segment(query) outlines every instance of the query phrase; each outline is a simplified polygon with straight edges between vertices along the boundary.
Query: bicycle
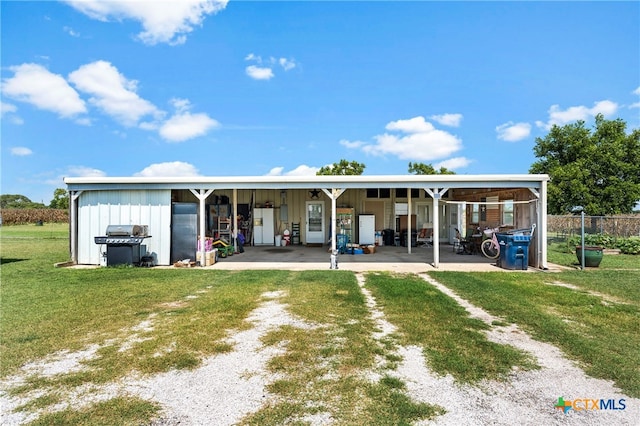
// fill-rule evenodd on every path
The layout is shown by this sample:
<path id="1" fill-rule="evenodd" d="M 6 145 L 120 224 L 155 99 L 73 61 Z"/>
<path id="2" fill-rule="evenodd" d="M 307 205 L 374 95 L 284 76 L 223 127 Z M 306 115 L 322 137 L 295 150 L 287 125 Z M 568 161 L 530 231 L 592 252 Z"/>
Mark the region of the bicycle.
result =
<path id="1" fill-rule="evenodd" d="M 495 228 L 490 228 L 483 231 L 485 235 L 491 235 L 491 237 L 484 240 L 481 244 L 481 250 L 484 256 L 490 259 L 497 259 L 500 255 L 500 245 L 496 235 L 500 228 L 499 226 Z M 509 234 L 525 234 L 527 233 L 531 236 L 533 236 L 536 226 L 535 222 L 531 227 L 531 229 L 525 229 L 510 231 Z"/>
<path id="2" fill-rule="evenodd" d="M 496 233 L 499 231 L 500 227 L 490 228 L 484 230 L 483 233 L 488 236 L 490 235 L 490 237 L 483 240 L 481 244 L 481 250 L 484 256 L 490 259 L 497 259 L 500 254 L 500 246 L 497 239 Z"/>

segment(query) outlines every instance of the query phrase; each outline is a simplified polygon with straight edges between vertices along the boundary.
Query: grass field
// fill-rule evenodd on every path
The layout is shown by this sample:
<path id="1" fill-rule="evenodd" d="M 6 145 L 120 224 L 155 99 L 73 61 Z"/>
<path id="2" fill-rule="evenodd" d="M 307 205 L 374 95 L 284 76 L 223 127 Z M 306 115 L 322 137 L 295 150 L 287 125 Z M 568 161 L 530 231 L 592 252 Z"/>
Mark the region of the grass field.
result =
<path id="1" fill-rule="evenodd" d="M 347 271 L 223 271 L 118 267 L 90 269 L 54 268 L 54 263 L 68 261 L 68 233 L 66 225 L 0 227 L 0 324 L 1 378 L 14 376 L 23 365 L 63 351 L 78 351 L 95 346 L 96 355 L 85 363 L 86 369 L 46 377 L 31 375 L 24 383 L 10 388 L 11 395 L 26 396 L 35 391 L 40 395 L 20 409 L 28 413 L 57 405 L 65 393 L 89 384 L 98 385 L 121 380 L 134 372 L 148 375 L 175 369 L 196 369 L 206 357 L 230 351 L 228 331 L 247 329 L 246 316 L 259 305 L 264 292 L 283 291 L 282 301 L 292 315 L 318 327 L 306 329 L 283 327 L 264 336 L 263 345 L 277 347 L 287 341 L 286 352 L 271 359 L 267 369 L 280 378 L 269 385 L 269 391 L 280 398 L 245 419 L 246 424 L 281 424 L 321 411 L 329 411 L 339 424 L 406 424 L 442 414 L 441 407 L 412 401 L 404 392 L 405 384 L 388 374 L 373 382 L 363 377 L 363 371 L 392 371 L 399 361 L 393 350 L 396 345 L 414 345 L 422 348 L 430 368 L 441 374 L 449 374 L 462 383 L 476 383 L 482 379 L 501 380 L 514 368 L 524 370 L 538 367 L 527 355 L 511 347 L 489 342 L 484 333 L 488 326 L 471 318 L 456 302 L 416 276 L 380 273 L 366 274 L 366 285 L 398 332 L 380 343 L 371 337 L 375 328 L 354 274 Z M 619 258 L 613 266 L 604 263 L 599 270 L 552 273 L 466 273 L 438 272 L 431 275 L 474 304 L 521 327 L 538 340 L 549 342 L 580 363 L 590 375 L 611 380 L 630 396 L 640 397 L 640 325 L 640 268 L 634 268 L 637 258 Z M 142 424 L 159 412 L 157 404 L 134 397 L 121 397 L 76 409 L 69 408 L 40 416 L 33 424 Z M 559 282 L 576 286 L 578 290 L 551 284 Z M 152 319 L 153 328 L 139 327 Z"/>

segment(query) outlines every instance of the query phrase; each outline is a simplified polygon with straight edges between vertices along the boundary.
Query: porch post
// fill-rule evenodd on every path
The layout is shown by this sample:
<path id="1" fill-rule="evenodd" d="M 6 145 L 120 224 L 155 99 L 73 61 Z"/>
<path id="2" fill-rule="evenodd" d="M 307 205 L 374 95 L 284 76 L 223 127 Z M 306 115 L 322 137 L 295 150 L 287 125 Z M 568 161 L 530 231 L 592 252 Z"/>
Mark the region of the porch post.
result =
<path id="1" fill-rule="evenodd" d="M 70 191 L 69 195 L 70 197 L 70 254 L 71 260 L 74 264 L 78 264 L 78 238 L 77 231 L 78 229 L 77 200 L 82 192 L 83 191 Z"/>
<path id="2" fill-rule="evenodd" d="M 338 269 L 338 253 L 336 247 L 336 218 L 337 220 L 336 204 L 337 198 L 344 193 L 345 189 L 341 189 L 333 188 L 330 190 L 322 188 L 322 191 L 330 198 L 332 202 L 331 215 L 331 246 L 330 265 L 330 269 Z"/>
<path id="3" fill-rule="evenodd" d="M 205 225 L 206 227 L 205 202 L 206 198 L 215 190 L 211 189 L 206 191 L 202 189 L 198 190 L 194 190 L 190 189 L 190 190 L 199 200 L 199 209 L 200 213 L 199 226 L 200 230 L 199 235 L 200 240 L 201 266 L 206 265 L 205 258 L 206 247 L 205 242 Z"/>
<path id="4" fill-rule="evenodd" d="M 539 222 L 539 232 L 538 236 L 539 240 L 540 253 L 541 259 L 539 259 L 539 266 L 544 270 L 548 270 L 547 257 L 547 185 L 547 181 L 542 179 L 539 200 L 540 205 L 538 210 L 540 215 Z"/>
<path id="5" fill-rule="evenodd" d="M 433 251 L 434 267 L 439 268 L 439 212 L 439 194 L 437 193 L 438 189 L 434 187 L 433 200 L 433 238 L 434 242 L 433 247 Z"/>
<path id="6" fill-rule="evenodd" d="M 237 227 L 238 222 L 238 218 L 237 205 L 238 207 L 237 198 L 237 188 L 233 188 L 233 194 L 232 192 L 233 202 L 233 226 L 232 228 L 234 231 L 233 243 L 236 250 L 238 246 L 237 241 L 237 236 L 239 231 Z"/>
<path id="7" fill-rule="evenodd" d="M 426 187 L 425 190 L 433 199 L 433 256 L 434 260 L 433 265 L 435 268 L 439 268 L 439 204 L 439 200 L 449 188 L 444 188 L 440 189 L 436 187 L 432 189 Z"/>
<path id="8" fill-rule="evenodd" d="M 412 239 L 411 240 L 412 233 L 412 227 L 411 218 L 412 208 L 411 189 L 407 187 L 408 209 L 408 234 L 407 238 L 408 254 L 412 254 L 412 243 L 411 245 Z"/>

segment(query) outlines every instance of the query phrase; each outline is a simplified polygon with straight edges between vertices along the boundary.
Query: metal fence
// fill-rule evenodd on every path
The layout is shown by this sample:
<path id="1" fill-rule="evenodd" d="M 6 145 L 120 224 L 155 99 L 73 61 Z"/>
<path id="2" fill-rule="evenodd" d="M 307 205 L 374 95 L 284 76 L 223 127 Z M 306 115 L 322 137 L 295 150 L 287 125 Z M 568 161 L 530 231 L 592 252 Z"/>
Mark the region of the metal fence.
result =
<path id="1" fill-rule="evenodd" d="M 585 234 L 603 234 L 612 237 L 614 240 L 620 238 L 627 238 L 633 236 L 640 236 L 640 214 L 636 215 L 602 216 L 585 216 Z M 547 218 L 547 228 L 549 239 L 565 240 L 581 233 L 581 215 L 549 215 Z"/>

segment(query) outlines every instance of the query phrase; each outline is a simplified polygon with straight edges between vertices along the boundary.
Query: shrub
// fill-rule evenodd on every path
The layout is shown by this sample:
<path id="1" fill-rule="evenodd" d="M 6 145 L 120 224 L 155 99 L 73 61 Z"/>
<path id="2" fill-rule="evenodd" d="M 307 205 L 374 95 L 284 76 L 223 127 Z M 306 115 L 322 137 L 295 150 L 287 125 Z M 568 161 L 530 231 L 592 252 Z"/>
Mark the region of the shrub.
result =
<path id="1" fill-rule="evenodd" d="M 607 248 L 613 248 L 616 246 L 616 242 L 612 236 L 605 234 L 585 234 L 585 245 L 592 246 L 601 246 Z M 570 247 L 571 246 L 581 245 L 581 238 L 579 234 L 570 238 L 569 243 Z"/>
<path id="2" fill-rule="evenodd" d="M 620 249 L 621 253 L 626 254 L 631 254 L 635 255 L 640 254 L 640 237 L 629 237 L 631 238 L 622 239 L 618 240 L 616 246 Z"/>

